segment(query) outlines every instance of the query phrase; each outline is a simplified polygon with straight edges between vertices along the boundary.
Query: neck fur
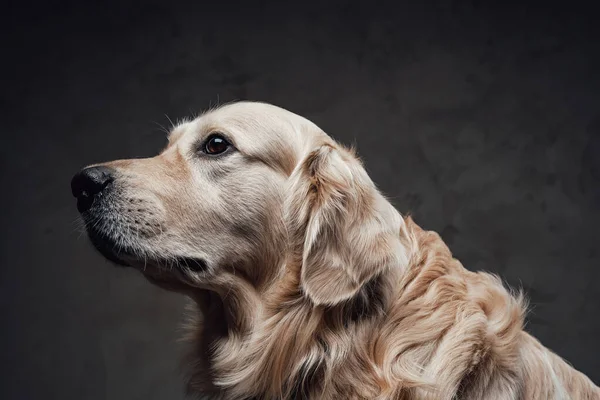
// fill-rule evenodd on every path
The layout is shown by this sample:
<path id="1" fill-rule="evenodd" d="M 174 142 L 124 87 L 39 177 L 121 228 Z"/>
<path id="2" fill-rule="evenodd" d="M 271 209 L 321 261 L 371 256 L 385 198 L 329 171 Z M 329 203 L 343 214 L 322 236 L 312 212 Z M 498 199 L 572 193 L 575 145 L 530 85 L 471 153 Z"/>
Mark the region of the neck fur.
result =
<path id="1" fill-rule="evenodd" d="M 216 339 L 209 362 L 213 371 L 219 371 L 213 379 L 217 386 L 226 388 L 232 394 L 246 395 L 250 392 L 271 394 L 275 397 L 287 397 L 302 389 L 303 383 L 313 388 L 315 383 L 309 384 L 310 380 L 326 381 L 323 376 L 337 364 L 343 361 L 348 344 L 357 337 L 355 330 L 365 327 L 365 323 L 373 323 L 384 314 L 391 300 L 387 297 L 393 292 L 393 288 L 384 287 L 398 280 L 405 266 L 393 266 L 367 282 L 353 298 L 335 306 L 315 305 L 303 292 L 300 281 L 302 261 L 301 255 L 295 255 L 279 266 L 272 266 L 272 271 L 277 271 L 270 281 L 257 285 L 245 275 L 225 273 L 212 285 L 211 290 L 219 297 L 227 326 L 220 330 L 226 335 Z M 399 228 L 400 238 L 407 238 L 404 223 Z"/>

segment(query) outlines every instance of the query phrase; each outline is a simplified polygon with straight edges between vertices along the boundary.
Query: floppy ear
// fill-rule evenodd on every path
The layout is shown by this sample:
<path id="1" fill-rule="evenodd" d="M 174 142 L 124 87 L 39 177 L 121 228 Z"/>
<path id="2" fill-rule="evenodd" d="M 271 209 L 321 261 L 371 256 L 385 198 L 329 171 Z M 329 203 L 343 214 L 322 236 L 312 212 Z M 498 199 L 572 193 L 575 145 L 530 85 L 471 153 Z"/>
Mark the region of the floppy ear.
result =
<path id="1" fill-rule="evenodd" d="M 298 261 L 302 263 L 300 282 L 303 292 L 316 304 L 333 305 L 353 297 L 364 284 L 389 268 L 400 267 L 405 260 L 405 252 L 399 238 L 401 219 L 400 215 L 378 191 L 355 155 L 334 143 L 325 143 L 309 153 L 291 174 L 287 207 L 289 230 Z"/>

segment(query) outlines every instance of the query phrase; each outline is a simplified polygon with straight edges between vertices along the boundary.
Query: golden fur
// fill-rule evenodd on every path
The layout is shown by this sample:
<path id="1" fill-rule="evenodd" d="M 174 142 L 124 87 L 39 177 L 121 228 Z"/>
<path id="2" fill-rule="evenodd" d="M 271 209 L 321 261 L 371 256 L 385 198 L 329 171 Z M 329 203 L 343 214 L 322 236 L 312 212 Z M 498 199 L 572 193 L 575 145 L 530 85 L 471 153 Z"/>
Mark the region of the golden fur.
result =
<path id="1" fill-rule="evenodd" d="M 193 300 L 195 319 L 189 328 L 194 347 L 190 359 L 190 392 L 225 399 L 600 399 L 600 389 L 523 330 L 525 306 L 522 296 L 509 293 L 495 275 L 466 271 L 436 233 L 422 230 L 411 218 L 402 217 L 377 189 L 354 153 L 342 147 L 309 121 L 283 109 L 260 103 L 240 102 L 211 111 L 193 121 L 180 124 L 171 133 L 169 146 L 156 158 L 106 163 L 115 170 L 118 190 L 101 215 L 83 216 L 112 241 L 114 255 L 130 265 L 139 267 L 148 279 L 165 288 L 185 293 Z M 216 131 L 227 134 L 236 150 L 220 159 L 195 156 L 198 141 Z M 182 256 L 203 259 L 207 270 L 196 271 L 176 262 Z"/>

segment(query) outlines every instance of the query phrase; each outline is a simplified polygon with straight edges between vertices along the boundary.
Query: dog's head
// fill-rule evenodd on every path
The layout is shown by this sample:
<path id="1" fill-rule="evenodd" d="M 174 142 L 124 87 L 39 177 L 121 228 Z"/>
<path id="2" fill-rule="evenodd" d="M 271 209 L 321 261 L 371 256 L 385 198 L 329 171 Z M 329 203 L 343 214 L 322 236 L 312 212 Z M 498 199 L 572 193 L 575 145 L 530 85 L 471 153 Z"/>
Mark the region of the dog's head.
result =
<path id="1" fill-rule="evenodd" d="M 392 265 L 398 265 L 404 255 L 399 239 L 400 215 L 380 194 L 353 153 L 341 147 L 310 121 L 283 109 L 262 103 L 239 102 L 211 111 L 194 120 L 177 125 L 170 134 L 168 146 L 156 158 L 121 160 L 86 167 L 72 178 L 72 189 L 92 243 L 105 257 L 118 264 L 136 267 L 158 284 L 175 288 L 207 287 L 222 274 L 232 273 L 259 285 L 277 275 L 281 266 L 294 257 L 301 265 L 300 281 L 304 293 L 317 304 L 331 304 L 350 298 L 366 282 Z"/>

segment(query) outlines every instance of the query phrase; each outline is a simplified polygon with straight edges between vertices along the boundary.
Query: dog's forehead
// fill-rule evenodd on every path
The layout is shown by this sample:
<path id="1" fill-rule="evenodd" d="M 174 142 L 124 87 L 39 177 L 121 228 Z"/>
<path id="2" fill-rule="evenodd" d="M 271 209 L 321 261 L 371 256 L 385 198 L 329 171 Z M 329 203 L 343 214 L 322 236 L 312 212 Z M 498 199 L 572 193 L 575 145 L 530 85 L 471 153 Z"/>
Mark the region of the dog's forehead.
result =
<path id="1" fill-rule="evenodd" d="M 314 124 L 306 119 L 285 109 L 264 103 L 242 102 L 221 107 L 207 114 L 199 119 L 200 124 L 217 129 L 221 128 L 228 131 L 238 141 L 247 141 L 249 145 L 263 141 L 271 141 L 275 140 L 287 142 L 298 142 L 304 140 L 307 132 L 319 130 Z"/>
<path id="2" fill-rule="evenodd" d="M 252 102 L 240 102 L 220 107 L 210 111 L 191 121 L 183 123 L 174 128 L 170 135 L 169 140 L 171 144 L 177 143 L 178 147 L 186 147 L 194 145 L 212 133 L 219 132 L 230 138 L 238 149 L 248 155 L 259 157 L 286 157 L 290 163 L 305 151 L 308 143 L 314 142 L 315 137 L 325 135 L 314 123 L 305 118 L 279 107 L 264 103 Z"/>

